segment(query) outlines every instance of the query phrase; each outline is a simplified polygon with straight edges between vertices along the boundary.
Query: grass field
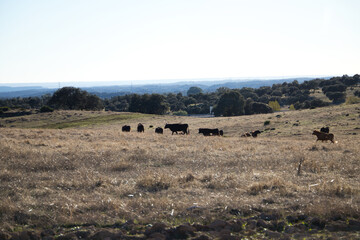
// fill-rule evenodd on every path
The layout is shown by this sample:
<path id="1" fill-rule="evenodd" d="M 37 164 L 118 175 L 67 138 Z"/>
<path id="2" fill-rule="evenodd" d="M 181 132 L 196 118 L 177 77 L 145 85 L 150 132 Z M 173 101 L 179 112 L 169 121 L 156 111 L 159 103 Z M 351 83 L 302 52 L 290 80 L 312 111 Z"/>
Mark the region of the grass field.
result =
<path id="1" fill-rule="evenodd" d="M 251 216 L 263 212 L 275 212 L 283 216 L 305 214 L 326 219 L 359 219 L 360 213 L 360 148 L 360 104 L 306 110 L 223 118 L 200 118 L 103 112 L 58 112 L 25 116 L 0 120 L 5 127 L 0 129 L 0 229 L 6 231 L 29 228 L 33 229 L 57 226 L 92 224 L 103 226 L 131 220 L 144 224 L 159 221 L 174 225 L 185 223 L 208 223 L 218 219 L 230 220 L 235 217 L 230 210 L 237 211 L 240 216 Z M 175 122 L 189 123 L 190 135 L 172 135 L 167 129 L 162 136 L 154 133 L 156 127 Z M 318 142 L 311 132 L 323 126 L 329 126 L 338 143 Z M 224 129 L 224 137 L 204 137 L 196 132 L 201 127 Z M 241 138 L 240 134 L 257 129 L 265 131 L 256 138 Z M 145 125 L 145 133 L 138 133 L 134 131 L 139 121 Z M 120 132 L 123 124 L 130 124 L 133 132 L 127 133 Z M 265 127 L 264 121 L 270 121 Z"/>

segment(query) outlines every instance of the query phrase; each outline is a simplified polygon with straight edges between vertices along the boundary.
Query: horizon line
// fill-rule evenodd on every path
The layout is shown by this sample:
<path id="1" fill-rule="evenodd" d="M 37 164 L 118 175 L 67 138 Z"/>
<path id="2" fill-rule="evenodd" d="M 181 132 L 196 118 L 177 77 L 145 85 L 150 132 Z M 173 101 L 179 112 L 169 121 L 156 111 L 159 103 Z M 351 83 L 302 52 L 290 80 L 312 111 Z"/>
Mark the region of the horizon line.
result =
<path id="1" fill-rule="evenodd" d="M 158 84 L 161 82 L 161 84 L 183 82 L 192 82 L 196 81 L 200 82 L 211 81 L 219 81 L 224 80 L 222 81 L 230 80 L 228 81 L 241 80 L 274 80 L 278 79 L 280 80 L 284 79 L 301 78 L 317 78 L 334 77 L 334 75 L 290 75 L 288 76 L 279 76 L 245 77 L 230 77 L 196 78 L 184 78 L 162 79 L 156 79 L 134 80 L 110 80 L 100 81 L 102 80 L 94 81 L 58 81 L 36 82 L 37 81 L 31 82 L 0 82 L 0 86 L 13 85 L 36 86 L 33 84 L 42 85 L 65 84 L 69 83 L 88 84 L 94 83 L 98 84 L 103 83 L 122 83 L 126 85 L 133 85 L 131 84 L 139 85 L 139 84 L 143 85 L 147 85 Z"/>

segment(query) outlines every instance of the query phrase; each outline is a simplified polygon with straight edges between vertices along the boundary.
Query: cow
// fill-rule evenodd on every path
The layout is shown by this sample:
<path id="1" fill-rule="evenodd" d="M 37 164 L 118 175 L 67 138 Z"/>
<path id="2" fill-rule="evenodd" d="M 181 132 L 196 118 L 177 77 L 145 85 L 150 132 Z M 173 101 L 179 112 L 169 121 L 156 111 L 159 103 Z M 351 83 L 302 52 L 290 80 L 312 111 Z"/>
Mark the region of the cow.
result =
<path id="1" fill-rule="evenodd" d="M 334 142 L 334 134 L 321 132 L 316 130 L 314 130 L 312 134 L 312 135 L 316 135 L 317 136 L 317 140 L 316 141 L 322 140 L 320 141 L 326 141 L 330 140 L 333 144 Z"/>
<path id="2" fill-rule="evenodd" d="M 199 135 L 200 133 L 203 134 L 205 136 L 216 135 L 220 135 L 220 133 L 218 129 L 217 128 L 215 129 L 203 128 L 199 128 Z"/>
<path id="3" fill-rule="evenodd" d="M 322 127 L 320 130 L 320 132 L 327 133 L 329 133 L 329 127 Z"/>
<path id="4" fill-rule="evenodd" d="M 247 132 L 244 133 L 240 136 L 243 137 L 248 137 L 252 136 L 251 133 Z"/>
<path id="5" fill-rule="evenodd" d="M 250 132 L 251 136 L 255 138 L 258 137 L 256 136 L 262 132 L 259 130 L 254 131 Z"/>
<path id="6" fill-rule="evenodd" d="M 219 132 L 220 136 L 223 136 L 223 130 L 220 130 Z"/>
<path id="7" fill-rule="evenodd" d="M 122 131 L 125 132 L 130 132 L 131 128 L 131 127 L 127 125 L 123 125 L 125 126 L 122 126 Z"/>
<path id="8" fill-rule="evenodd" d="M 155 133 L 162 134 L 163 134 L 163 128 L 159 127 L 158 127 L 155 129 Z"/>
<path id="9" fill-rule="evenodd" d="M 189 134 L 188 126 L 189 128 L 188 124 L 166 124 L 164 128 L 169 128 L 172 132 L 172 136 L 175 131 L 176 135 L 178 132 L 183 132 L 183 134 Z"/>
<path id="10" fill-rule="evenodd" d="M 140 132 L 144 132 L 144 127 L 140 122 L 137 127 L 137 132 L 142 133 Z"/>

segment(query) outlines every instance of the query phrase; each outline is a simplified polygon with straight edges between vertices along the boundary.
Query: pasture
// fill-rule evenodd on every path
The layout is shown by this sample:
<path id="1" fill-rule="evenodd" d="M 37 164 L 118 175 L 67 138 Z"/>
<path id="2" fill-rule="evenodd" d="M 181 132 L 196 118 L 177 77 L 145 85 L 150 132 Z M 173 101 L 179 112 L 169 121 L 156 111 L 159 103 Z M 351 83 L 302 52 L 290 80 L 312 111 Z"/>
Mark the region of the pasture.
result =
<path id="1" fill-rule="evenodd" d="M 39 229 L 59 227 L 92 225 L 98 227 L 115 226 L 130 221 L 143 227 L 129 234 L 141 236 L 148 223 L 165 222 L 169 227 L 187 223 L 209 224 L 217 219 L 225 220 L 246 219 L 263 213 L 280 215 L 287 227 L 293 225 L 285 217 L 305 215 L 318 218 L 326 222 L 338 219 L 346 223 L 350 220 L 360 220 L 360 148 L 360 104 L 306 110 L 223 118 L 200 118 L 102 112 L 84 112 L 78 111 L 37 114 L 0 120 L 5 127 L 0 129 L 0 230 L 10 232 L 26 229 Z M 169 129 L 164 129 L 164 134 L 155 134 L 155 127 L 164 127 L 166 123 L 188 123 L 190 135 L 172 134 Z M 329 142 L 316 142 L 316 136 L 312 135 L 313 130 L 318 130 L 327 125 L 335 136 L 336 145 Z M 222 128 L 225 137 L 198 135 L 198 128 Z M 241 138 L 240 134 L 258 129 L 264 131 L 255 138 Z M 142 123 L 146 129 L 144 133 L 136 132 L 137 123 Z M 126 124 L 131 125 L 131 132 L 122 132 L 121 127 Z M 243 224 L 244 231 L 234 234 L 248 234 L 247 224 Z"/>

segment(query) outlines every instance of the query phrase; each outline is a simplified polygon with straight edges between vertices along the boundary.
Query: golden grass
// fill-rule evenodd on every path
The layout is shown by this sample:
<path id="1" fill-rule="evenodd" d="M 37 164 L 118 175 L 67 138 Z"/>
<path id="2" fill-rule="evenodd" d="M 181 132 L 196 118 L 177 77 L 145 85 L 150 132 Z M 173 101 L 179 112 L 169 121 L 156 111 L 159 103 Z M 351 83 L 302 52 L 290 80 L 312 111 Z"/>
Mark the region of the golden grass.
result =
<path id="1" fill-rule="evenodd" d="M 25 224 L 35 227 L 55 225 L 88 223 L 107 224 L 130 219 L 141 221 L 159 220 L 173 222 L 190 218 L 196 221 L 205 221 L 217 217 L 229 218 L 228 209 L 238 209 L 250 212 L 259 209 L 275 210 L 285 214 L 294 213 L 307 213 L 327 217 L 336 212 L 347 217 L 359 216 L 360 193 L 359 142 L 359 122 L 360 104 L 317 109 L 225 118 L 197 118 L 166 116 L 144 117 L 141 121 L 145 127 L 145 133 L 121 133 L 122 121 L 82 128 L 56 129 L 34 129 L 0 128 L 0 228 L 9 228 Z M 168 129 L 161 135 L 154 133 L 154 129 L 167 123 L 181 122 L 190 124 L 190 135 L 172 135 Z M 330 131 L 334 133 L 337 144 L 315 142 L 316 138 L 310 132 L 323 126 L 330 126 Z M 224 130 L 225 137 L 205 137 L 197 133 L 198 127 L 217 127 Z M 256 138 L 240 138 L 242 132 L 267 128 L 276 128 L 264 132 Z M 129 119 L 128 123 L 134 130 L 140 119 Z M 299 161 L 303 161 L 300 176 L 298 172 Z M 270 126 L 262 126 L 265 120 L 270 120 Z"/>

